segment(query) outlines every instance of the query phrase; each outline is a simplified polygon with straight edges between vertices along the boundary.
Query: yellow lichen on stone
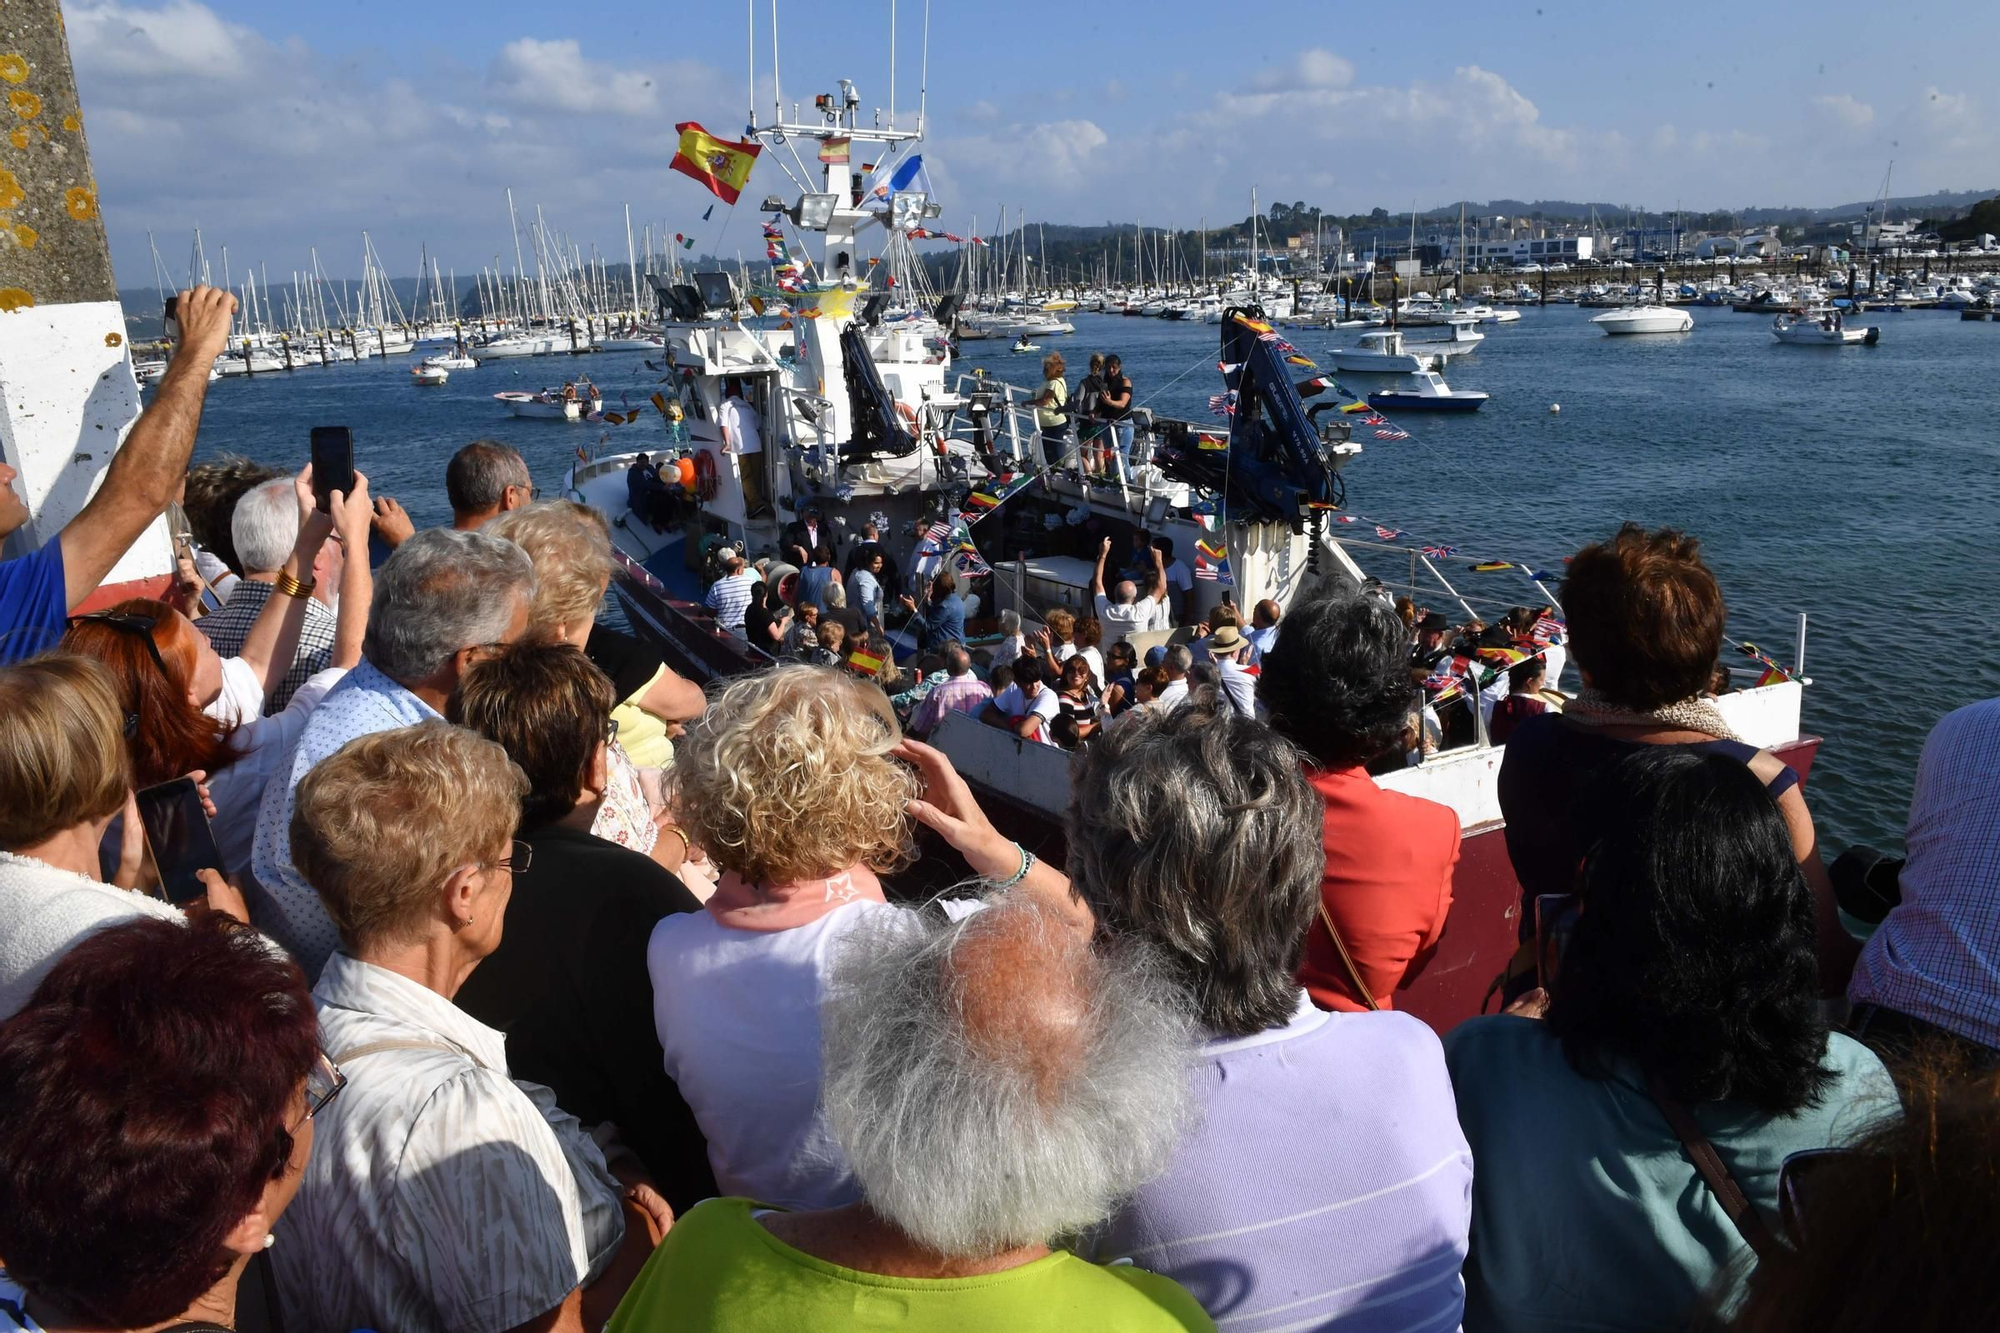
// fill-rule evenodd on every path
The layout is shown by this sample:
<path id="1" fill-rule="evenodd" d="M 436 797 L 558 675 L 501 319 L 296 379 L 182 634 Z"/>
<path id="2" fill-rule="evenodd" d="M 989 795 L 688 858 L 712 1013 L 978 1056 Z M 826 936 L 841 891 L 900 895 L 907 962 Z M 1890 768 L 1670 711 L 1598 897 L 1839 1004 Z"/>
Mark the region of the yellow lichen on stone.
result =
<path id="1" fill-rule="evenodd" d="M 108 347 L 117 347 L 121 345 L 123 341 L 122 335 L 114 331 L 106 334 L 104 338 L 104 345 Z"/>
<path id="2" fill-rule="evenodd" d="M 31 307 L 35 304 L 34 297 L 24 289 L 13 287 L 0 288 L 0 311 L 9 313 L 21 309 Z"/>
<path id="3" fill-rule="evenodd" d="M 81 128 L 80 118 L 74 113 L 65 115 L 61 123 L 63 129 L 70 132 L 79 132 Z"/>
<path id="4" fill-rule="evenodd" d="M 12 228 L 12 233 L 16 241 L 25 249 L 33 249 L 38 242 L 39 234 L 35 229 L 25 224 L 18 224 Z"/>
<path id="5" fill-rule="evenodd" d="M 66 207 L 71 218 L 79 221 L 88 220 L 96 215 L 97 206 L 93 191 L 86 187 L 72 187 L 65 193 Z"/>
<path id="6" fill-rule="evenodd" d="M 24 200 L 25 196 L 14 174 L 8 170 L 0 167 L 0 210 L 8 210 L 14 208 Z"/>
<path id="7" fill-rule="evenodd" d="M 18 127 L 9 134 L 10 141 L 17 150 L 24 150 L 29 146 L 31 138 L 26 127 Z"/>
<path id="8" fill-rule="evenodd" d="M 41 98 L 32 93 L 20 89 L 9 94 L 8 99 L 9 106 L 20 119 L 31 120 L 38 116 L 42 108 Z"/>
<path id="9" fill-rule="evenodd" d="M 14 53 L 0 54 L 0 78 L 10 83 L 20 83 L 26 80 L 30 72 L 29 64 L 21 55 Z"/>

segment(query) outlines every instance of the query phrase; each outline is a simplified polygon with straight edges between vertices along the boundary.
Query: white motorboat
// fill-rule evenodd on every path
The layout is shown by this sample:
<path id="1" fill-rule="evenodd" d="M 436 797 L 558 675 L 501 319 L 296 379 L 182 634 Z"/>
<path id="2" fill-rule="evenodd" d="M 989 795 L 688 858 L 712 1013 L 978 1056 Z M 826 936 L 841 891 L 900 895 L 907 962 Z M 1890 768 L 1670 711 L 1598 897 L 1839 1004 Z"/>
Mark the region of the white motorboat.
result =
<path id="1" fill-rule="evenodd" d="M 1482 391 L 1452 390 L 1438 372 L 1422 371 L 1412 376 L 1412 387 L 1383 390 L 1369 393 L 1366 398 L 1370 406 L 1379 410 L 1414 410 L 1468 412 L 1478 410 L 1491 396 Z"/>
<path id="2" fill-rule="evenodd" d="M 479 363 L 472 357 L 450 353 L 445 353 L 427 357 L 421 362 L 421 366 L 449 372 L 476 369 Z"/>
<path id="3" fill-rule="evenodd" d="M 476 361 L 537 356 L 564 353 L 592 345 L 588 338 L 577 336 L 574 340 L 568 331 L 548 333 L 527 333 L 504 336 L 470 349 L 470 353 Z"/>
<path id="4" fill-rule="evenodd" d="M 1773 336 L 1780 344 L 1834 347 L 1857 345 L 1873 345 L 1879 341 L 1880 327 L 1847 327 L 1842 313 L 1827 309 L 1817 309 L 1801 314 L 1780 314 L 1773 322 Z"/>
<path id="5" fill-rule="evenodd" d="M 591 344 L 594 350 L 605 352 L 627 352 L 636 351 L 658 353 L 664 350 L 665 344 L 664 338 L 640 336 L 598 338 Z"/>
<path id="6" fill-rule="evenodd" d="M 1693 317 L 1687 310 L 1659 305 L 1641 305 L 1614 309 L 1593 317 L 1591 321 L 1609 335 L 1657 334 L 1686 333 L 1693 327 Z"/>
<path id="7" fill-rule="evenodd" d="M 412 383 L 421 386 L 433 386 L 446 384 L 450 376 L 447 370 L 427 364 L 421 364 L 411 368 Z"/>
<path id="8" fill-rule="evenodd" d="M 549 389 L 533 394 L 520 391 L 495 392 L 494 397 L 508 406 L 514 416 L 528 418 L 576 421 L 595 416 L 601 412 L 602 400 L 595 388 L 586 384 L 572 394 L 560 389 Z"/>
<path id="9" fill-rule="evenodd" d="M 169 364 L 164 360 L 135 361 L 133 368 L 135 377 L 141 385 L 156 383 L 164 377 Z"/>
<path id="10" fill-rule="evenodd" d="M 1334 349 L 1330 355 L 1334 368 L 1352 373 L 1409 374 L 1443 369 L 1450 357 L 1475 350 L 1484 337 L 1465 322 L 1454 322 L 1451 340 L 1423 341 L 1405 340 L 1401 330 L 1379 329 L 1360 335 L 1358 348 Z"/>

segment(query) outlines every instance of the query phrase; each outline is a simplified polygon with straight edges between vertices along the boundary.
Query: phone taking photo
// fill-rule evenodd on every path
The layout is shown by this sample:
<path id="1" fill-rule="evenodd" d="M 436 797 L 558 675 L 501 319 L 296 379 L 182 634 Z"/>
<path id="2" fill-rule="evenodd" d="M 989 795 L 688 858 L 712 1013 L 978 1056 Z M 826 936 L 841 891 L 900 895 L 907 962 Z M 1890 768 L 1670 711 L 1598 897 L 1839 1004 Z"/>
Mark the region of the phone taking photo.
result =
<path id="1" fill-rule="evenodd" d="M 163 336 L 167 341 L 178 344 L 180 337 L 180 330 L 177 315 L 178 294 L 166 297 L 163 306 Z"/>
<path id="2" fill-rule="evenodd" d="M 319 426 L 312 428 L 310 436 L 310 453 L 317 510 L 322 513 L 330 512 L 330 494 L 335 491 L 350 495 L 354 487 L 354 460 L 352 431 L 346 426 Z"/>
<path id="3" fill-rule="evenodd" d="M 184 777 L 137 791 L 135 797 L 144 831 L 160 879 L 160 894 L 179 907 L 205 899 L 207 890 L 195 873 L 201 870 L 223 871 L 222 858 L 194 779 Z"/>

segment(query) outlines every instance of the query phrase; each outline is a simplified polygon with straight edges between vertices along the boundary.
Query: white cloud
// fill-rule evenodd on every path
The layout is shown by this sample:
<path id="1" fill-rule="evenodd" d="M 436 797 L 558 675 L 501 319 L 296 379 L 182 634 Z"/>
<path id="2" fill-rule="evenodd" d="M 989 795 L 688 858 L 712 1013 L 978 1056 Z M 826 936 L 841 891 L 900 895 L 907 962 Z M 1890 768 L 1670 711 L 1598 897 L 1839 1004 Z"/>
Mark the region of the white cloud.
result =
<path id="1" fill-rule="evenodd" d="M 1822 109 L 1832 118 L 1848 128 L 1857 129 L 1870 125 L 1875 119 L 1874 108 L 1846 93 L 1813 98 L 1814 104 Z"/>
<path id="2" fill-rule="evenodd" d="M 942 160 L 950 163 L 947 181 L 965 181 L 980 188 L 999 186 L 1061 191 L 1087 186 L 1097 176 L 1099 150 L 1111 142 L 1106 132 L 1090 119 L 1075 119 L 1030 125 L 1016 123 L 988 133 L 946 138 L 925 152 L 927 161 Z"/>
<path id="3" fill-rule="evenodd" d="M 1263 92 L 1279 92 L 1315 89 L 1340 89 L 1352 85 L 1355 69 L 1349 61 L 1322 48 L 1309 48 L 1287 63 L 1258 71 L 1251 79 L 1252 87 Z"/>
<path id="4" fill-rule="evenodd" d="M 577 39 L 543 40 L 523 37 L 508 43 L 494 60 L 487 82 L 497 98 L 518 107 L 578 113 L 608 113 L 633 116 L 656 114 L 660 109 L 652 76 L 640 70 L 620 70 L 599 62 L 585 60 Z"/>
<path id="5" fill-rule="evenodd" d="M 117 3 L 86 3 L 68 5 L 64 21 L 75 64 L 91 66 L 102 73 L 154 78 L 163 75 L 195 76 L 205 81 L 234 80 L 253 67 L 249 57 L 268 49 L 268 43 L 249 28 L 227 22 L 206 7 L 191 0 L 180 0 L 152 9 Z"/>

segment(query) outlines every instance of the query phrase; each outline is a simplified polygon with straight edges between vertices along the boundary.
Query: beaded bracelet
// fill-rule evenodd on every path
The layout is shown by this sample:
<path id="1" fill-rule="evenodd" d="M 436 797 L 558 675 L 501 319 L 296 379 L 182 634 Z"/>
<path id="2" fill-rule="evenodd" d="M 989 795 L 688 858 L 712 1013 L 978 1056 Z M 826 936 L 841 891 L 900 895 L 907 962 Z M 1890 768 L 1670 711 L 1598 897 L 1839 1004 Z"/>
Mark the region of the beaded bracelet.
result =
<path id="1" fill-rule="evenodd" d="M 1010 889 L 1023 881 L 1036 862 L 1036 856 L 1017 841 L 1015 845 L 1022 858 L 1019 869 L 1011 878 L 999 883 L 997 887 L 1004 890 Z"/>

